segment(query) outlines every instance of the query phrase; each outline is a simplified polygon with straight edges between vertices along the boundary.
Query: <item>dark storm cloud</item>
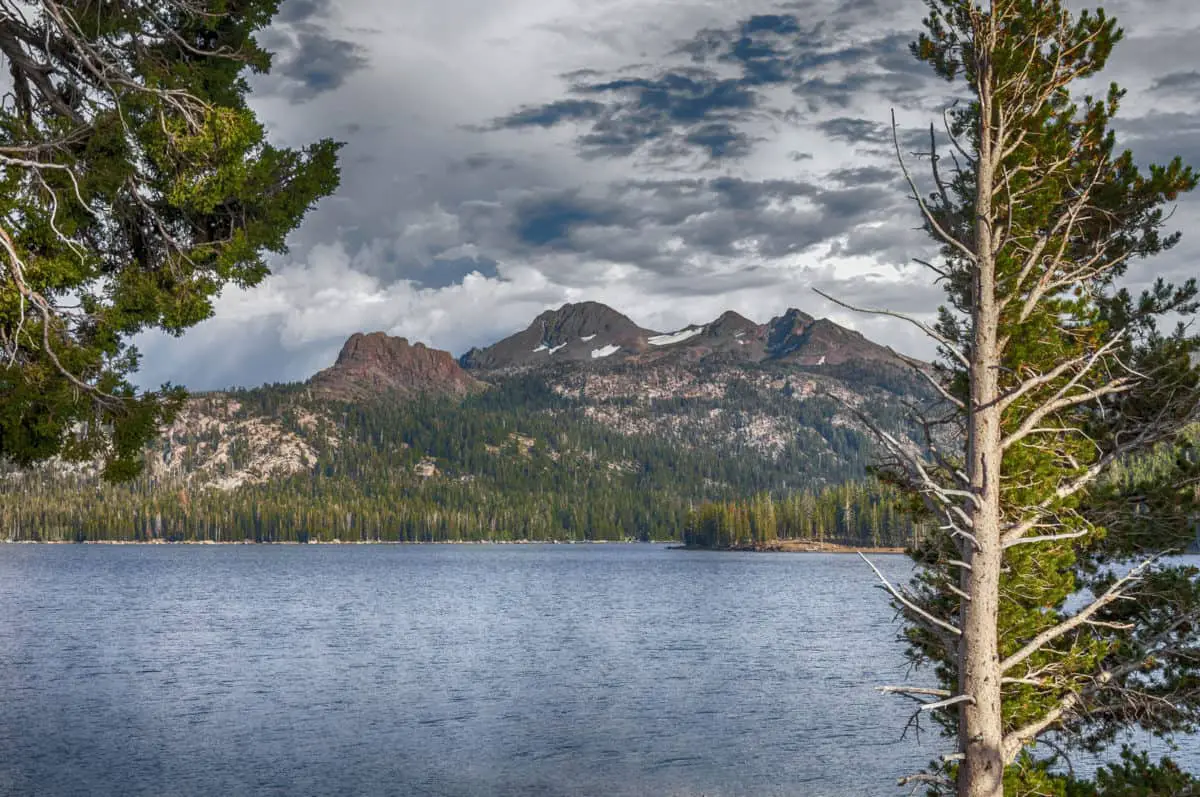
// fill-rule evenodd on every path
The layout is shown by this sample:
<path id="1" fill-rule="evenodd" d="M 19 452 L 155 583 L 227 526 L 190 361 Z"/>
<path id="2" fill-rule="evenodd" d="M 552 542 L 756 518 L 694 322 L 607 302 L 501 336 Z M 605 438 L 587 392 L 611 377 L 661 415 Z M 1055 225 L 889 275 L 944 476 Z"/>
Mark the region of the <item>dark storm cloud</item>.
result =
<path id="1" fill-rule="evenodd" d="M 256 89 L 285 96 L 295 102 L 302 102 L 341 87 L 349 76 L 369 66 L 364 48 L 353 42 L 333 36 L 324 26 L 333 9 L 331 0 L 285 0 L 274 20 L 275 25 L 259 34 L 260 43 L 273 54 L 271 76 L 256 82 Z"/>
<path id="2" fill-rule="evenodd" d="M 843 239 L 836 242 L 831 246 L 830 254 L 835 257 L 870 257 L 881 263 L 896 267 L 911 263 L 916 257 L 928 261 L 936 255 L 937 246 L 927 232 L 919 226 L 918 212 L 915 206 L 907 201 L 904 194 L 896 192 L 898 200 L 891 209 L 880 214 L 877 225 L 859 225 L 847 233 Z"/>
<path id="3" fill-rule="evenodd" d="M 606 109 L 600 102 L 571 99 L 557 101 L 543 105 L 527 107 L 495 122 L 495 128 L 515 128 L 535 126 L 547 128 L 566 121 L 577 121 L 595 119 Z"/>
<path id="4" fill-rule="evenodd" d="M 496 261 L 485 257 L 462 257 L 460 258 L 436 258 L 429 265 L 414 272 L 414 280 L 420 288 L 439 289 L 460 284 L 466 276 L 475 273 L 487 278 L 495 278 L 499 276 Z"/>
<path id="5" fill-rule="evenodd" d="M 476 217 L 465 220 L 464 228 L 490 231 L 478 240 L 487 252 L 489 244 L 525 256 L 551 251 L 572 254 L 583 260 L 630 263 L 660 275 L 679 273 L 692 258 L 741 258 L 747 255 L 772 258 L 793 254 L 856 229 L 859 225 L 888 218 L 904 200 L 904 193 L 884 184 L 887 176 L 863 172 L 875 184 L 845 184 L 834 189 L 791 180 L 753 180 L 731 177 L 707 179 L 644 180 L 614 183 L 601 192 L 585 193 L 575 189 L 534 191 L 514 202 L 473 207 Z M 506 231 L 508 240 L 494 236 L 498 228 Z"/>
<path id="6" fill-rule="evenodd" d="M 284 0 L 275 18 L 276 22 L 294 23 L 307 21 L 314 17 L 327 16 L 332 9 L 332 0 Z"/>
<path id="7" fill-rule="evenodd" d="M 686 68 L 664 72 L 655 77 L 630 77 L 594 82 L 579 79 L 571 89 L 577 95 L 604 99 L 567 99 L 525 108 L 494 121 L 493 129 L 532 127 L 551 127 L 564 122 L 590 122 L 590 131 L 580 136 L 579 142 L 584 155 L 627 155 L 640 148 L 649 148 L 652 154 L 662 157 L 678 156 L 690 149 L 705 151 L 713 158 L 737 157 L 749 150 L 749 138 L 734 127 L 757 105 L 757 97 L 738 80 L 720 78 L 710 70 Z M 593 77 L 589 71 L 582 77 Z"/>
<path id="8" fill-rule="evenodd" d="M 1155 79 L 1150 89 L 1153 92 L 1176 94 L 1187 96 L 1194 98 L 1200 95 L 1200 70 L 1174 72 L 1164 75 Z"/>
<path id="9" fill-rule="evenodd" d="M 1118 137 L 1118 148 L 1128 148 L 1133 154 L 1135 163 L 1144 170 L 1151 164 L 1166 165 L 1178 156 L 1185 164 L 1200 170 L 1200 111 L 1190 113 L 1178 112 L 1167 113 L 1156 112 L 1132 119 L 1117 118 L 1114 124 Z M 1200 234 L 1194 233 L 1197 208 L 1200 203 L 1200 193 L 1194 191 L 1165 207 L 1173 215 L 1165 222 L 1165 231 L 1183 231 L 1182 239 L 1176 247 L 1145 262 L 1134 265 L 1130 273 L 1131 281 L 1139 285 L 1147 284 L 1154 275 L 1173 280 L 1182 280 L 1195 276 L 1200 258 Z"/>
<path id="10" fill-rule="evenodd" d="M 897 139 L 901 152 L 907 161 L 923 159 L 927 162 L 931 144 L 929 127 L 922 128 L 898 126 L 894 133 L 890 123 L 869 119 L 849 117 L 835 117 L 815 124 L 816 129 L 830 139 L 855 146 L 856 150 L 864 154 L 887 158 L 890 162 L 895 163 Z M 839 170 L 833 173 L 836 179 L 849 178 L 877 182 L 878 168 L 874 167 L 855 175 L 853 170 Z M 951 144 L 946 131 L 933 127 L 933 143 L 939 153 L 946 153 Z"/>
<path id="11" fill-rule="evenodd" d="M 897 170 L 874 165 L 836 169 L 827 173 L 828 178 L 844 185 L 871 185 L 891 182 L 900 177 Z"/>
<path id="12" fill-rule="evenodd" d="M 1149 164 L 1165 165 L 1177 156 L 1182 158 L 1184 164 L 1200 169 L 1200 111 L 1190 113 L 1178 112 L 1166 113 L 1156 112 L 1132 119 L 1118 119 L 1113 123 L 1119 138 L 1119 146 L 1126 147 L 1132 151 L 1135 161 L 1143 167 Z"/>
<path id="13" fill-rule="evenodd" d="M 813 113 L 831 106 L 848 107 L 866 94 L 881 94 L 901 103 L 920 98 L 931 77 L 906 52 L 913 35 L 901 32 L 843 46 L 835 40 L 839 25 L 825 21 L 806 27 L 795 14 L 751 15 L 732 27 L 703 29 L 669 54 L 688 58 L 693 65 L 662 67 L 640 72 L 629 69 L 615 78 L 586 69 L 565 73 L 570 97 L 524 108 L 494 120 L 490 129 L 547 128 L 570 122 L 582 128 L 576 142 L 586 157 L 622 157 L 641 152 L 660 159 L 680 158 L 698 152 L 713 161 L 736 159 L 749 154 L 757 140 L 745 128 L 762 119 L 789 118 L 794 109 L 775 107 L 766 95 L 769 89 L 786 86 Z M 870 3 L 858 3 L 853 10 L 872 8 Z"/>
<path id="14" fill-rule="evenodd" d="M 330 37 L 323 29 L 307 25 L 300 25 L 297 30 L 286 58 L 273 71 L 293 82 L 287 94 L 295 101 L 303 101 L 340 87 L 350 75 L 364 68 L 368 62 L 359 46 L 351 42 Z"/>
<path id="15" fill-rule="evenodd" d="M 572 228 L 586 226 L 610 226 L 620 221 L 621 211 L 608 199 L 590 199 L 581 197 L 577 191 L 566 191 L 535 198 L 519 204 L 514 211 L 513 231 L 521 243 L 535 247 L 570 248 L 569 238 Z"/>
<path id="16" fill-rule="evenodd" d="M 887 125 L 880 122 L 859 118 L 843 117 L 837 117 L 819 122 L 815 127 L 830 139 L 852 144 L 867 144 L 878 145 L 885 144 L 891 141 L 891 135 Z"/>

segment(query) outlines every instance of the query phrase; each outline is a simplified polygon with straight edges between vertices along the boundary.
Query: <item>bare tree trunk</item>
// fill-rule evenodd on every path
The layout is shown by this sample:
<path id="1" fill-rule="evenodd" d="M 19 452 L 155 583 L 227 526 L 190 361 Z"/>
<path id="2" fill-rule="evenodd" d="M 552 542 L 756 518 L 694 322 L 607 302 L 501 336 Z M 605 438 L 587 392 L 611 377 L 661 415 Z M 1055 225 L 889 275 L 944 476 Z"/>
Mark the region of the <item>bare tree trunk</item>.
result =
<path id="1" fill-rule="evenodd" d="M 962 587 L 969 599 L 961 601 L 959 660 L 960 694 L 972 698 L 960 704 L 959 725 L 960 752 L 964 755 L 958 775 L 957 794 L 961 797 L 1003 797 L 1004 756 L 1001 705 L 1001 678 L 997 628 L 999 584 L 1003 553 L 1001 533 L 1000 484 L 1002 445 L 998 382 L 1000 358 L 998 335 L 999 319 L 992 217 L 997 145 L 989 59 L 992 47 L 980 46 L 979 51 L 980 146 L 978 151 L 975 230 L 974 307 L 968 422 L 968 475 L 972 497 L 965 508 L 972 521 L 971 539 L 963 539 L 964 559 L 969 567 L 962 572 Z M 989 38 L 995 34 L 994 22 L 985 33 Z"/>

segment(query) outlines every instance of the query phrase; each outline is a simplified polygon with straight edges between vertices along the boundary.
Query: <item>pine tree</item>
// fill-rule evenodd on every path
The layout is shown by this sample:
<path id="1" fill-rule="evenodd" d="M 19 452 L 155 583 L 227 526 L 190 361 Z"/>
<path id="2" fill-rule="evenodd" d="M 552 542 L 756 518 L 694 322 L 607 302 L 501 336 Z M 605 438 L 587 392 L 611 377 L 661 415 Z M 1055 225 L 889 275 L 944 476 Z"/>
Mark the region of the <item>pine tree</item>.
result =
<path id="1" fill-rule="evenodd" d="M 943 360 L 932 380 L 943 396 L 946 422 L 921 417 L 931 441 L 923 457 L 891 443 L 887 469 L 919 498 L 942 532 L 930 536 L 917 552 L 924 569 L 908 591 L 885 583 L 908 620 L 912 656 L 932 664 L 943 684 L 939 692 L 890 688 L 920 698 L 957 742 L 939 776 L 962 797 L 998 797 L 1005 793 L 1065 794 L 1068 779 L 1055 776 L 1038 740 L 1053 732 L 1057 745 L 1105 747 L 1120 729 L 1134 724 L 1161 736 L 1195 729 L 1200 718 L 1200 661 L 1195 654 L 1200 602 L 1198 571 L 1161 558 L 1187 544 L 1190 494 L 1179 487 L 1196 473 L 1185 461 L 1144 479 L 1133 492 L 1110 476 L 1116 464 L 1180 442 L 1180 433 L 1196 417 L 1198 340 L 1181 326 L 1168 334 L 1157 328 L 1163 316 L 1196 312 L 1196 281 L 1174 286 L 1159 279 L 1138 296 L 1123 287 L 1132 262 L 1170 248 L 1179 236 L 1164 233 L 1165 205 L 1196 186 L 1196 176 L 1178 160 L 1140 172 L 1129 152 L 1118 152 L 1109 126 L 1124 93 L 1113 84 L 1104 97 L 1072 97 L 1071 85 L 1100 71 L 1122 34 L 1104 12 L 1071 14 L 1057 0 L 926 0 L 930 12 L 913 55 L 965 89 L 970 100 L 949 111 L 950 157 L 938 152 L 931 128 L 932 187 L 925 194 L 904 168 L 927 229 L 941 246 L 940 257 L 925 264 L 946 288 L 948 300 L 935 327 L 900 314 L 938 340 Z M 1147 505 L 1147 524 L 1130 507 Z"/>
<path id="2" fill-rule="evenodd" d="M 213 298 L 226 283 L 253 286 L 268 273 L 262 253 L 285 251 L 285 238 L 316 200 L 337 186 L 336 143 L 325 140 L 299 150 L 273 148 L 248 105 L 245 71 L 266 72 L 270 58 L 253 36 L 270 22 L 278 0 L 120 1 L 88 4 L 53 0 L 25 3 L 0 0 L 0 64 L 11 80 L 11 99 L 0 108 L 0 425 L 0 456 L 25 465 L 59 455 L 83 461 L 102 454 L 111 478 L 129 478 L 138 472 L 142 447 L 177 408 L 182 394 L 170 388 L 138 396 L 128 380 L 138 363 L 128 338 L 150 328 L 177 334 L 211 316 Z"/>

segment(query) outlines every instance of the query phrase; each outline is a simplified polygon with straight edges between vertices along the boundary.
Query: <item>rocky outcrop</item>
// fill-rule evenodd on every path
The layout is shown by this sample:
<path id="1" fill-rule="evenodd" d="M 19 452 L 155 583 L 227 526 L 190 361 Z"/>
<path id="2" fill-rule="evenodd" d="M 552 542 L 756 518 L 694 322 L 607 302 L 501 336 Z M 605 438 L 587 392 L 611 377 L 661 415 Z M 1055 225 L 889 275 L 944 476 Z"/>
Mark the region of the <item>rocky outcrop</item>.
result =
<path id="1" fill-rule="evenodd" d="M 773 319 L 768 325 L 766 356 L 771 359 L 791 362 L 801 366 L 840 365 L 850 363 L 886 363 L 898 366 L 904 365 L 894 351 L 869 340 L 859 333 L 841 326 L 827 319 L 816 319 L 796 309 L 789 309 L 784 315 Z"/>
<path id="2" fill-rule="evenodd" d="M 309 383 L 314 393 L 323 398 L 348 401 L 366 400 L 386 395 L 405 397 L 420 395 L 437 395 L 464 396 L 487 386 L 464 371 L 450 353 L 426 347 L 422 343 L 410 344 L 407 339 L 375 332 L 368 334 L 356 333 L 347 340 L 333 366 L 314 375 Z"/>

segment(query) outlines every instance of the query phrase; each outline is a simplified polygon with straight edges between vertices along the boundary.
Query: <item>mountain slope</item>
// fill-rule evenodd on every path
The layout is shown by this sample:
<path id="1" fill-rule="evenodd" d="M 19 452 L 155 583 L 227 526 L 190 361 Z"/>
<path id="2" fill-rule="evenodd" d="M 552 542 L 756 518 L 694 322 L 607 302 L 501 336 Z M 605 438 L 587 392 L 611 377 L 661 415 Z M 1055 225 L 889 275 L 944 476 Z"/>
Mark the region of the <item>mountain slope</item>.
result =
<path id="1" fill-rule="evenodd" d="M 311 539 L 373 534 L 382 539 L 575 538 L 672 538 L 695 502 L 812 489 L 862 477 L 871 456 L 871 441 L 859 413 L 904 439 L 918 439 L 904 417 L 904 402 L 929 398 L 924 384 L 890 350 L 836 325 L 792 309 L 762 325 L 729 311 L 710 323 L 664 332 L 646 329 L 603 304 L 580 303 L 545 312 L 519 333 L 455 360 L 450 354 L 379 333 L 352 335 L 333 365 L 305 383 L 195 396 L 147 457 L 147 472 L 131 486 L 103 486 L 90 466 L 53 465 L 32 474 L 0 470 L 0 530 L 60 539 L 87 532 L 110 538 Z"/>
<path id="2" fill-rule="evenodd" d="M 544 365 L 565 360 L 585 362 L 607 358 L 619 353 L 629 354 L 644 350 L 648 346 L 647 339 L 657 333 L 638 327 L 630 318 L 596 301 L 564 305 L 557 310 L 546 311 L 537 317 L 526 329 L 484 349 L 472 349 L 459 360 L 468 369 L 483 370 Z"/>

